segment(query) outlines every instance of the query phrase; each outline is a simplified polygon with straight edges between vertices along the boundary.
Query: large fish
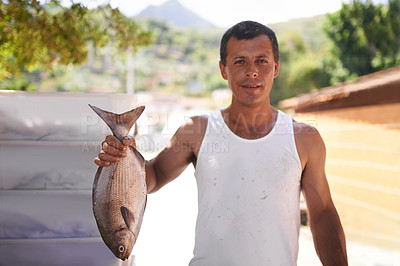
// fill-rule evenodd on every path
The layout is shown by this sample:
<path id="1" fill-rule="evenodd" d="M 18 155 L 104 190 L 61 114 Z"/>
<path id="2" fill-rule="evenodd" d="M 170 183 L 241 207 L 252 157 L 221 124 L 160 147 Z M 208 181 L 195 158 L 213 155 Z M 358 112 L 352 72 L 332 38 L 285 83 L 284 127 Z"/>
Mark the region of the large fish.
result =
<path id="1" fill-rule="evenodd" d="M 103 240 L 116 257 L 122 260 L 126 260 L 130 255 L 139 233 L 144 213 L 147 196 L 147 190 L 145 176 L 145 161 L 141 154 L 132 147 L 127 148 L 127 156 L 107 167 L 99 167 L 96 173 L 93 186 L 92 199 L 93 211 L 99 231 Z M 113 133 L 120 141 L 129 134 L 130 129 L 144 110 L 144 106 L 136 108 L 122 114 L 117 114 L 105 111 L 94 106 L 89 105 L 102 119 L 110 128 Z"/>

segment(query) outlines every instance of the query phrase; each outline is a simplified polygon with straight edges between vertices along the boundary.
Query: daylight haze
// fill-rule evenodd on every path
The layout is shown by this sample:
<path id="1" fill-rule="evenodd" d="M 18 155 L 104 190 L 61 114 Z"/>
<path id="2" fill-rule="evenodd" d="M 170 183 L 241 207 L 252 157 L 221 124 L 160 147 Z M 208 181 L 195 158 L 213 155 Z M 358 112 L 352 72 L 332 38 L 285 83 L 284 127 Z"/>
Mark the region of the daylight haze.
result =
<path id="1" fill-rule="evenodd" d="M 200 1 L 186 0 L 179 0 L 180 3 L 192 11 L 219 27 L 229 27 L 238 22 L 245 20 L 254 20 L 266 24 L 281 22 L 296 18 L 302 18 L 334 12 L 340 9 L 342 4 L 342 0 L 330 0 L 326 1 L 314 0 L 302 0 L 304 1 L 288 0 L 275 1 L 267 0 L 249 0 L 245 1 L 241 0 L 204 0 Z M 122 1 L 124 0 L 111 0 L 112 7 L 119 7 L 120 11 L 129 16 L 134 16 L 150 5 L 160 5 L 166 2 L 166 0 Z"/>

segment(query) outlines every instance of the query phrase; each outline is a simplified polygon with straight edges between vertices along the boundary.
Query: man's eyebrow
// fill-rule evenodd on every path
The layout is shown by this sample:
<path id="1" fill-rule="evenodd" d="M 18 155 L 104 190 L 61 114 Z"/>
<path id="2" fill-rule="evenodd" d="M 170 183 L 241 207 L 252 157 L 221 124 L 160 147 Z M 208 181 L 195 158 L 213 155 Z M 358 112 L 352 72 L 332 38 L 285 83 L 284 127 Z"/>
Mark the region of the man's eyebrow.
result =
<path id="1" fill-rule="evenodd" d="M 233 56 L 232 60 L 245 59 L 248 57 L 242 55 L 238 55 L 234 57 Z M 270 56 L 266 54 L 261 54 L 256 56 L 257 59 L 262 58 L 270 58 Z"/>

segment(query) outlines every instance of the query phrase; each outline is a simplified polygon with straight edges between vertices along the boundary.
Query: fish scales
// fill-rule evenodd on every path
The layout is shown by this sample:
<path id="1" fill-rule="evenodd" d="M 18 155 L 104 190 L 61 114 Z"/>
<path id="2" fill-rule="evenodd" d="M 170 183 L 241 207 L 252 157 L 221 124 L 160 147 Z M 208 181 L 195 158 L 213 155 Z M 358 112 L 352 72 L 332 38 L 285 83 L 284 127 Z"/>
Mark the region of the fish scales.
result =
<path id="1" fill-rule="evenodd" d="M 93 185 L 93 211 L 99 231 L 105 243 L 114 254 L 117 257 L 123 260 L 127 259 L 130 255 L 139 233 L 143 218 L 147 196 L 147 191 L 145 175 L 145 161 L 141 154 L 133 147 L 129 147 L 126 152 L 127 156 L 107 167 L 99 167 L 97 171 Z M 116 114 L 102 110 L 94 106 L 90 106 L 107 124 L 118 139 L 121 140 L 128 134 L 130 129 L 140 115 L 143 111 L 144 107 L 139 107 L 123 114 Z"/>

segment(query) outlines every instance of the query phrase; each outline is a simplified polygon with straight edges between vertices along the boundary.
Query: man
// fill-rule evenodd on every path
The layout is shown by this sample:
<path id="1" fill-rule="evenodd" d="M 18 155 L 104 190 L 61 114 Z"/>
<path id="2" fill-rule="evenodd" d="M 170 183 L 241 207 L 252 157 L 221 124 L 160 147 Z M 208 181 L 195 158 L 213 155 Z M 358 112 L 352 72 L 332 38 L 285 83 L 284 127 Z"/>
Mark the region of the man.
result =
<path id="1" fill-rule="evenodd" d="M 222 77 L 227 80 L 232 92 L 232 104 L 225 109 L 212 112 L 208 117 L 193 117 L 183 124 L 177 131 L 166 148 L 146 164 L 146 175 L 149 193 L 154 192 L 180 175 L 190 163 L 194 163 L 199 195 L 199 210 L 196 227 L 196 238 L 193 258 L 190 262 L 191 266 L 260 265 L 296 265 L 300 222 L 299 198 L 301 189 L 305 197 L 310 217 L 310 225 L 317 253 L 323 265 L 347 265 L 347 259 L 344 233 L 336 210 L 332 201 L 325 173 L 325 147 L 321 137 L 316 129 L 308 125 L 294 121 L 287 115 L 271 106 L 269 96 L 274 80 L 279 71 L 279 54 L 276 36 L 272 30 L 256 22 L 246 21 L 233 26 L 225 33 L 221 41 L 221 56 L 219 65 Z M 126 147 L 134 144 L 133 138 L 125 138 L 122 145 L 114 136 L 107 136 L 98 157 L 94 162 L 100 166 L 108 166 L 110 162 L 118 162 L 125 154 Z"/>

